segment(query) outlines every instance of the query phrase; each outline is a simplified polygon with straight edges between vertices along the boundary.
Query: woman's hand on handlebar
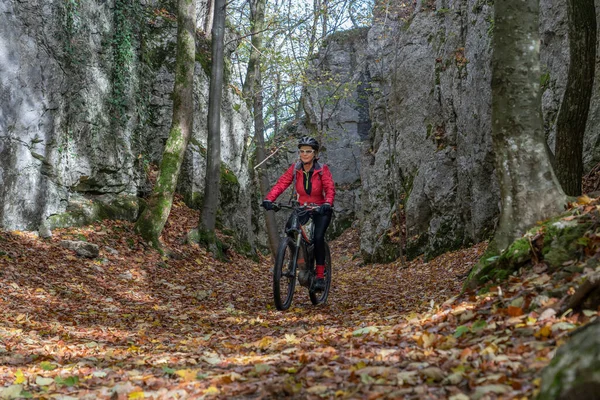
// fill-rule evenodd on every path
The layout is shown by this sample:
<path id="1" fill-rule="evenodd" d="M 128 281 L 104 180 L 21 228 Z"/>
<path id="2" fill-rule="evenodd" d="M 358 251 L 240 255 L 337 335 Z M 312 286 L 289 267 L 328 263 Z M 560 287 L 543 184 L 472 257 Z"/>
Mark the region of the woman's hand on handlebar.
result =
<path id="1" fill-rule="evenodd" d="M 262 203 L 261 205 L 265 210 L 269 211 L 274 209 L 274 203 L 269 200 L 265 199 Z"/>
<path id="2" fill-rule="evenodd" d="M 323 214 L 329 213 L 332 211 L 332 207 L 330 203 L 325 203 L 318 207 L 320 213 Z"/>

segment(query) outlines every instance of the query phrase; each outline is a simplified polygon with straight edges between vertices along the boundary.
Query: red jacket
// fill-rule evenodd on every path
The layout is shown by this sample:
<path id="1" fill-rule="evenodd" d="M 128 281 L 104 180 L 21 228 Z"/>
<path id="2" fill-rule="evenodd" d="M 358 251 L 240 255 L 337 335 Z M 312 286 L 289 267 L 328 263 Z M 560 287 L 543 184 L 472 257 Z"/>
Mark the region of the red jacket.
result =
<path id="1" fill-rule="evenodd" d="M 320 205 L 326 203 L 333 205 L 335 194 L 334 182 L 330 171 L 327 165 L 318 163 L 316 160 L 314 163 L 314 169 L 311 180 L 311 195 L 307 194 L 304 188 L 303 167 L 301 162 L 294 163 L 288 169 L 278 180 L 266 197 L 266 199 L 273 202 L 287 189 L 294 179 L 294 174 L 296 174 L 296 190 L 300 204 L 310 204 L 312 203 Z"/>

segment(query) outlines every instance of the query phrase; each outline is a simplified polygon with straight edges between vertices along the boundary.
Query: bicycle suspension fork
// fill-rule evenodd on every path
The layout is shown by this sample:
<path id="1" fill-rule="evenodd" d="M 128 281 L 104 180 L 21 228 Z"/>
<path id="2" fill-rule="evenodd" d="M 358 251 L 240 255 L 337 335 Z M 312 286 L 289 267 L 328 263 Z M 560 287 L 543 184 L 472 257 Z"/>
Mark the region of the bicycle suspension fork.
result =
<path id="1" fill-rule="evenodd" d="M 294 239 L 295 243 L 294 255 L 293 262 L 292 271 L 289 271 L 295 276 L 298 265 L 298 258 L 300 250 L 301 242 L 302 238 L 300 232 L 296 232 Z"/>

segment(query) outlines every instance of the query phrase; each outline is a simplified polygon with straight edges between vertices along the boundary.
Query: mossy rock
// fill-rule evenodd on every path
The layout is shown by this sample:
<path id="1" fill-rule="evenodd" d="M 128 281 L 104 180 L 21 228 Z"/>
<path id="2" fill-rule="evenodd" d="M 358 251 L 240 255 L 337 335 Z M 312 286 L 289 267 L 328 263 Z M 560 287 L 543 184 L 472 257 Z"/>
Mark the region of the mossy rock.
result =
<path id="1" fill-rule="evenodd" d="M 424 259 L 428 261 L 442 254 L 459 249 L 464 246 L 464 233 L 462 228 L 458 228 L 450 221 L 444 221 L 433 237 L 430 234 L 424 253 Z"/>
<path id="2" fill-rule="evenodd" d="M 531 246 L 529 242 L 529 237 L 524 237 L 517 240 L 505 251 L 500 254 L 491 246 L 481 258 L 476 266 L 471 272 L 467 280 L 467 286 L 473 287 L 488 281 L 500 281 L 505 279 L 511 274 L 516 271 L 527 262 L 531 260 L 532 254 Z"/>
<path id="3" fill-rule="evenodd" d="M 429 241 L 429 237 L 427 233 L 421 233 L 423 234 L 413 236 L 407 240 L 405 248 L 405 255 L 408 260 L 412 260 L 416 258 L 425 252 L 426 247 Z"/>
<path id="4" fill-rule="evenodd" d="M 544 245 L 542 253 L 546 262 L 553 268 L 560 268 L 564 262 L 580 257 L 582 247 L 580 240 L 591 227 L 591 222 L 581 218 L 576 220 L 568 221 L 559 220 L 547 225 L 544 240 Z"/>
<path id="5" fill-rule="evenodd" d="M 364 260 L 368 263 L 388 263 L 393 261 L 399 258 L 400 254 L 400 244 L 391 240 L 388 234 L 384 233 L 382 236 L 381 243 L 378 244 L 373 254 L 368 254 L 363 251 L 362 254 Z"/>
<path id="6" fill-rule="evenodd" d="M 192 229 L 187 235 L 186 239 L 188 243 L 197 243 L 206 248 L 213 253 L 214 257 L 220 260 L 225 260 L 225 253 L 229 247 L 228 245 L 219 240 L 215 233 L 202 229 Z"/>
<path id="7" fill-rule="evenodd" d="M 555 270 L 562 267 L 564 262 L 581 258 L 583 247 L 581 241 L 587 231 L 592 228 L 592 222 L 588 217 L 584 216 L 568 221 L 564 219 L 565 214 L 544 223 L 543 225 L 533 228 L 522 237 L 518 239 L 506 250 L 499 254 L 492 243 L 470 274 L 464 286 L 473 288 L 490 280 L 497 281 L 505 279 L 520 268 L 531 261 L 532 255 L 532 245 L 529 240 L 541 232 L 544 234 L 541 256 L 548 265 Z"/>
<path id="8" fill-rule="evenodd" d="M 340 214 L 335 214 L 335 216 L 332 220 L 331 224 L 326 233 L 326 240 L 331 241 L 338 237 L 346 230 L 351 227 L 355 219 L 355 213 L 350 213 L 352 214 L 341 216 L 337 216 Z"/>
<path id="9" fill-rule="evenodd" d="M 211 77 L 212 61 L 212 49 L 211 40 L 207 38 L 202 35 L 196 35 L 196 43 L 195 60 L 201 65 L 203 70 L 207 76 Z"/>
<path id="10" fill-rule="evenodd" d="M 580 400 L 600 398 L 600 323 L 596 322 L 585 327 L 573 334 L 568 343 L 560 347 L 550 363 L 542 372 L 542 381 L 540 391 L 536 399 L 541 400 L 568 399 L 576 399 Z"/>
<path id="11" fill-rule="evenodd" d="M 50 229 L 62 228 L 74 226 L 82 226 L 106 219 L 115 220 L 127 220 L 132 221 L 136 220 L 144 204 L 138 197 L 131 195 L 101 195 L 103 196 L 85 197 L 77 197 L 72 199 L 65 212 L 49 216 L 43 224 Z"/>

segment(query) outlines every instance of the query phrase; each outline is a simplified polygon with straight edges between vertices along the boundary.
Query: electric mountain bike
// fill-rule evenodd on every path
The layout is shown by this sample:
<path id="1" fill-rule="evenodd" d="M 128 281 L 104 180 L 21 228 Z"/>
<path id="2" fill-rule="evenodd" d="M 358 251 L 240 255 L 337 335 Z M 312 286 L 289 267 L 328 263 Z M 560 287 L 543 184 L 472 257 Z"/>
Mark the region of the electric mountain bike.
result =
<path id="1" fill-rule="evenodd" d="M 292 211 L 285 230 L 286 235 L 280 239 L 273 272 L 273 290 L 275 306 L 279 310 L 287 310 L 291 305 L 295 289 L 296 281 L 308 289 L 311 302 L 315 305 L 325 303 L 329 295 L 332 273 L 331 257 L 328 243 L 325 241 L 325 288 L 321 291 L 315 290 L 316 276 L 313 239 L 314 225 L 311 214 L 320 212 L 320 208 L 315 205 L 300 206 L 297 202 L 290 206 L 277 203 L 273 204 L 273 210 L 278 211 L 282 209 L 291 209 Z"/>

